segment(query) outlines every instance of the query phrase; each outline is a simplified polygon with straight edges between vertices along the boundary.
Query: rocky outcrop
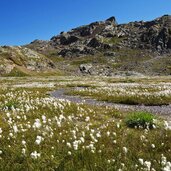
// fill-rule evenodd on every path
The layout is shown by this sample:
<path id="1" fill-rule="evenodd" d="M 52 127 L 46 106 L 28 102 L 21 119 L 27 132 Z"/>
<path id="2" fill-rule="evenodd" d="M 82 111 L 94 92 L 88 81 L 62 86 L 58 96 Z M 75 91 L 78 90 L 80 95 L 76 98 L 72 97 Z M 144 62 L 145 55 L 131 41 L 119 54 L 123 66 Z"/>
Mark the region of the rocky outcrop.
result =
<path id="1" fill-rule="evenodd" d="M 92 64 L 81 64 L 79 67 L 79 68 L 81 72 L 81 73 L 86 74 L 90 74 L 91 75 Z"/>
<path id="2" fill-rule="evenodd" d="M 162 17 L 155 20 L 151 22 L 148 22 L 143 26 L 146 27 L 146 32 L 143 33 L 141 37 L 142 42 L 146 42 L 148 46 L 150 46 L 154 48 L 159 51 L 163 51 L 167 49 L 171 49 L 171 16 L 166 15 Z"/>
<path id="3" fill-rule="evenodd" d="M 48 70 L 56 68 L 52 61 L 47 58 L 41 54 L 38 53 L 28 48 L 24 47 L 19 47 L 21 46 L 16 47 L 6 46 L 2 46 L 4 47 L 0 47 L 0 75 L 9 74 L 14 68 L 19 67 L 25 68 L 27 70 L 39 72 Z"/>
<path id="4" fill-rule="evenodd" d="M 65 48 L 61 50 L 58 54 L 59 55 L 64 57 L 75 58 L 73 57 L 78 57 L 82 55 L 93 55 L 97 52 L 93 49 L 85 46 L 77 46 L 75 47 L 69 48 Z"/>
<path id="5" fill-rule="evenodd" d="M 62 32 L 58 35 L 54 36 L 48 41 L 35 40 L 30 44 L 25 46 L 45 56 L 55 58 L 64 60 L 64 62 L 57 63 L 58 67 L 64 68 L 65 71 L 68 70 L 73 72 L 78 71 L 84 74 L 112 76 L 119 74 L 124 76 L 131 75 L 139 75 L 136 73 L 155 74 L 171 74 L 171 60 L 170 56 L 171 52 L 171 15 L 165 15 L 151 21 L 137 21 L 124 24 L 118 24 L 114 16 L 103 21 L 99 21 L 91 23 L 90 24 L 75 28 L 67 32 Z M 41 70 L 46 67 L 41 63 L 38 64 L 34 61 L 29 63 L 29 68 L 33 70 L 35 65 Z M 49 67 L 53 68 L 53 65 L 47 63 Z M 11 61 L 15 55 L 11 55 Z M 32 56 L 29 51 L 29 56 Z M 88 66 L 84 65 L 88 63 Z M 90 70 L 89 66 L 92 66 Z"/>
<path id="6" fill-rule="evenodd" d="M 63 32 L 59 35 L 52 37 L 50 41 L 40 41 L 36 40 L 30 44 L 38 47 L 37 49 L 44 51 L 53 50 L 58 54 L 64 57 L 78 56 L 93 55 L 96 51 L 100 52 L 103 51 L 107 51 L 111 48 L 114 52 L 118 47 L 119 49 L 126 48 L 130 48 L 149 49 L 160 53 L 164 53 L 168 52 L 171 48 L 171 16 L 165 15 L 152 21 L 146 22 L 141 21 L 137 22 L 131 22 L 127 24 L 118 24 L 114 16 L 104 21 L 96 22 L 83 26 L 73 29 L 68 32 Z"/>
<path id="7" fill-rule="evenodd" d="M 68 45 L 73 43 L 79 40 L 79 37 L 72 35 L 71 35 L 67 33 L 62 33 L 61 35 L 57 37 L 53 37 L 51 40 L 51 41 L 56 42 L 58 43 L 56 44 L 64 45 Z"/>
<path id="8" fill-rule="evenodd" d="M 113 17 L 108 18 L 105 22 L 107 24 L 112 25 L 110 24 L 117 26 L 117 22 L 115 17 L 111 16 Z"/>

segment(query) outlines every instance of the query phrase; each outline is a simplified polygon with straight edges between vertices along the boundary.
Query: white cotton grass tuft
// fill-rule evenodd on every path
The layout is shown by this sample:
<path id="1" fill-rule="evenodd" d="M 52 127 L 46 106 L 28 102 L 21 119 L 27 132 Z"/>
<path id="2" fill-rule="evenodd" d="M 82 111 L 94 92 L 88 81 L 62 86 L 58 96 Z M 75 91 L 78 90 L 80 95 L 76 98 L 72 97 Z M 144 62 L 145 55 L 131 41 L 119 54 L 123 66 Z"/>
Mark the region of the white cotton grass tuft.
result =
<path id="1" fill-rule="evenodd" d="M 126 155 L 128 152 L 128 151 L 127 147 L 123 147 L 123 151 Z"/>
<path id="2" fill-rule="evenodd" d="M 42 155 L 36 151 L 35 151 L 30 154 L 31 158 L 36 159 L 37 159 Z"/>
<path id="3" fill-rule="evenodd" d="M 38 146 L 44 139 L 43 137 L 38 135 L 36 138 L 35 142 Z"/>

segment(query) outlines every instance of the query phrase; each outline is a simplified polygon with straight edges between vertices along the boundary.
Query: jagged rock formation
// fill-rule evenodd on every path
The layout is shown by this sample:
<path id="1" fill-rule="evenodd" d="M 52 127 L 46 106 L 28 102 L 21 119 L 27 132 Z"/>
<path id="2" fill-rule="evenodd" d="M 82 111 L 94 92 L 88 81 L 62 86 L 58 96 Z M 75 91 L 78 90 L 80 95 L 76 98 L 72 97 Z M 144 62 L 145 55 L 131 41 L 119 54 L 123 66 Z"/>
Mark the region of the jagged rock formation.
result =
<path id="1" fill-rule="evenodd" d="M 170 60 L 171 46 L 171 16 L 165 15 L 152 21 L 145 22 L 143 21 L 135 22 L 131 22 L 127 24 L 118 24 L 114 16 L 104 21 L 96 22 L 83 26 L 73 29 L 68 32 L 61 32 L 59 35 L 52 37 L 50 41 L 41 41 L 37 40 L 26 46 L 48 56 L 53 53 L 53 56 L 61 57 L 65 60 L 69 59 L 69 61 L 62 63 L 60 63 L 59 68 L 62 64 L 65 71 L 69 68 L 72 63 L 71 61 L 75 61 L 81 65 L 75 66 L 79 71 L 90 74 L 95 75 L 117 75 L 117 73 L 124 73 L 122 72 L 130 73 L 157 74 L 161 75 L 170 74 L 171 72 L 170 68 L 171 64 Z M 87 65 L 92 67 L 88 70 L 79 69 Z M 86 61 L 86 59 L 91 57 L 91 60 Z M 68 70 L 73 70 L 72 67 Z M 67 62 L 67 67 L 65 66 Z"/>
<path id="2" fill-rule="evenodd" d="M 115 17 L 111 17 L 107 20 L 93 23 L 73 29 L 67 32 L 62 32 L 58 35 L 53 37 L 48 41 L 36 40 L 25 46 L 17 48 L 22 52 L 16 55 L 21 54 L 16 58 L 28 69 L 37 71 L 51 68 L 52 70 L 55 64 L 60 69 L 71 74 L 81 74 L 79 73 L 95 75 L 142 75 L 139 73 L 154 75 L 171 75 L 171 15 L 165 15 L 152 21 L 146 21 L 148 22 L 140 21 L 132 22 L 125 24 L 118 24 Z M 10 71 L 15 62 L 11 59 L 13 57 L 7 58 L 10 59 L 12 65 L 5 67 L 7 69 L 6 73 Z M 35 56 L 31 53 L 35 53 L 39 56 L 41 56 L 40 60 L 33 60 L 30 56 Z M 24 51 L 29 51 L 29 49 L 32 49 L 29 54 Z M 23 55 L 25 60 L 19 57 Z M 13 54 L 10 49 L 10 55 Z M 0 73 L 3 67 L 1 65 Z M 27 50 L 24 50 L 26 46 Z M 2 56 L 1 52 L 0 56 Z"/>
<path id="3" fill-rule="evenodd" d="M 85 26 L 80 27 L 73 29 L 67 33 L 63 32 L 59 35 L 52 37 L 50 41 L 36 41 L 32 42 L 30 46 L 34 46 L 37 50 L 41 51 L 45 51 L 49 48 L 50 49 L 56 49 L 59 55 L 66 57 L 72 57 L 86 55 L 93 55 L 99 51 L 114 50 L 118 48 L 129 48 L 149 49 L 153 51 L 156 51 L 160 53 L 168 52 L 171 48 L 171 16 L 167 15 L 156 19 L 152 21 L 146 22 L 141 21 L 139 22 L 131 22 L 127 24 L 117 24 L 115 17 L 112 17 L 103 22 L 95 22 Z"/>

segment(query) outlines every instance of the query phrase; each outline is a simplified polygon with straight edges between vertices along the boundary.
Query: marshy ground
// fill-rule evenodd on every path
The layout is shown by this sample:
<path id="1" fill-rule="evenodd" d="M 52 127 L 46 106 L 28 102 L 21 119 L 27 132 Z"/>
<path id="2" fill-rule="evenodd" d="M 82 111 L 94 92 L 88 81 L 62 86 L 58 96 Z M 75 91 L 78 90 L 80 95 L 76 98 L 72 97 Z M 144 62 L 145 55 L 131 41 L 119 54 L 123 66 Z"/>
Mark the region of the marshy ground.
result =
<path id="1" fill-rule="evenodd" d="M 115 78 L 107 77 L 69 77 L 44 77 L 0 78 L 0 166 L 0 170 L 67 170 L 98 170 L 117 170 L 121 171 L 144 170 L 150 171 L 167 170 L 171 170 L 171 127 L 170 123 L 171 117 L 171 77 L 143 77 L 139 78 L 133 77 L 119 77 Z"/>

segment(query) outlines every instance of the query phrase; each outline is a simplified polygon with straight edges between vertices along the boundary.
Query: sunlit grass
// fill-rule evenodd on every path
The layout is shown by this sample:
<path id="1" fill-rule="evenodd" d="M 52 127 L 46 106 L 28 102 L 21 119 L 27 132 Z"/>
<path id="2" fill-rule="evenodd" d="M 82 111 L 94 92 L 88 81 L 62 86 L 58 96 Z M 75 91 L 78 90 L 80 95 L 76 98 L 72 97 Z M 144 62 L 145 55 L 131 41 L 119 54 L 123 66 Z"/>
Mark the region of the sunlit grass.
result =
<path id="1" fill-rule="evenodd" d="M 77 95 L 94 98 L 101 101 L 105 101 L 109 102 L 125 104 L 134 105 L 140 104 L 152 106 L 157 105 L 166 105 L 171 104 L 171 86 L 159 85 L 159 86 L 154 84 L 144 85 L 146 84 L 139 85 L 130 83 L 123 84 L 125 83 L 120 83 L 120 85 L 117 84 L 112 86 L 102 87 L 90 87 L 78 90 L 73 90 L 68 92 L 68 94 L 73 95 Z"/>
<path id="2" fill-rule="evenodd" d="M 127 113 L 108 107 L 93 106 L 84 104 L 78 104 L 63 100 L 53 98 L 48 95 L 49 91 L 59 88 L 58 85 L 66 87 L 69 83 L 78 84 L 78 78 L 69 79 L 55 78 L 50 81 L 46 80 L 33 79 L 32 82 L 49 83 L 53 81 L 56 87 L 40 87 L 36 84 L 26 88 L 24 87 L 14 88 L 16 84 L 24 85 L 31 82 L 26 79 L 14 81 L 14 82 L 6 80 L 1 83 L 7 86 L 0 88 L 0 170 L 57 170 L 61 171 L 64 170 L 68 171 L 91 170 L 123 170 L 127 171 L 138 170 L 147 170 L 149 169 L 158 171 L 170 166 L 171 156 L 171 131 L 167 123 L 161 125 L 161 121 L 156 117 L 155 125 L 152 130 L 147 127 L 144 129 L 129 128 L 126 124 Z M 85 80 L 85 85 L 88 84 Z M 11 88 L 8 87 L 11 84 Z M 154 89 L 148 91 L 153 91 Z"/>

